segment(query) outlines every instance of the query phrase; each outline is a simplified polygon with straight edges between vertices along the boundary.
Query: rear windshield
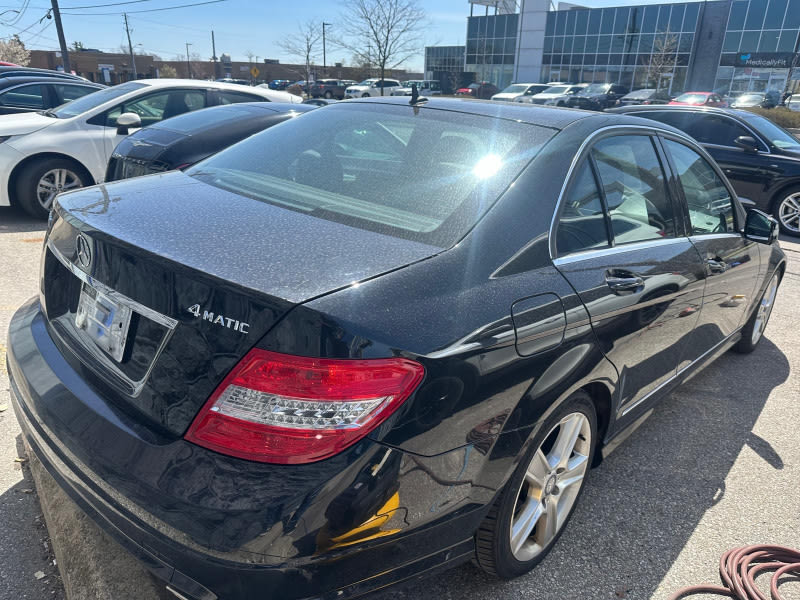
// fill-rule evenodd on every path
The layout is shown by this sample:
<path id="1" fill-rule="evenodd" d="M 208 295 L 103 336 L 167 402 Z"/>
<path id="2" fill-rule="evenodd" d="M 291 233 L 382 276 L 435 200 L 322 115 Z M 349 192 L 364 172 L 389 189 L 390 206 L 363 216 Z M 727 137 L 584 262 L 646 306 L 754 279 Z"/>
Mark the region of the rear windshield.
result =
<path id="1" fill-rule="evenodd" d="M 265 112 L 257 108 L 234 104 L 204 109 L 183 114 L 154 124 L 151 128 L 165 129 L 173 131 L 178 131 L 188 134 L 194 134 L 215 126 L 221 125 L 227 122 L 234 122 L 254 117 L 263 116 Z M 266 113 L 271 114 L 278 111 L 267 110 Z"/>
<path id="2" fill-rule="evenodd" d="M 758 103 L 762 102 L 765 98 L 765 94 L 741 94 L 736 100 L 737 103 Z"/>
<path id="3" fill-rule="evenodd" d="M 512 84 L 502 90 L 502 93 L 515 93 L 522 94 L 531 86 L 523 84 Z"/>
<path id="4" fill-rule="evenodd" d="M 483 116 L 401 105 L 369 105 L 360 103 L 336 105 L 314 111 L 258 134 L 215 155 L 188 170 L 188 174 L 208 184 L 267 203 L 328 220 L 442 247 L 450 247 L 467 233 L 553 135 L 554 129 Z"/>
<path id="5" fill-rule="evenodd" d="M 675 98 L 675 101 L 690 104 L 702 104 L 706 102 L 708 95 L 704 94 L 689 93 L 685 93 Z"/>
<path id="6" fill-rule="evenodd" d="M 643 89 L 630 92 L 625 98 L 631 99 L 635 99 L 648 98 L 655 94 L 656 90 L 652 89 Z"/>
<path id="7" fill-rule="evenodd" d="M 145 87 L 145 84 L 134 82 L 130 82 L 103 89 L 102 89 L 67 103 L 60 106 L 50 113 L 59 118 L 71 118 L 93 109 L 108 101 L 118 98 L 135 90 Z"/>

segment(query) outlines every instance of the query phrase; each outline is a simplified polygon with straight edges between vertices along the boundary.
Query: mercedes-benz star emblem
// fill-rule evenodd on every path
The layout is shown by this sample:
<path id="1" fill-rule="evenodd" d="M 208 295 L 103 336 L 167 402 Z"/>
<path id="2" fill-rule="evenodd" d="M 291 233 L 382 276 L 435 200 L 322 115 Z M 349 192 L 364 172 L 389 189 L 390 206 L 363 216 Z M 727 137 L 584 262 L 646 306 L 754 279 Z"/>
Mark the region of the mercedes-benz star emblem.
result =
<path id="1" fill-rule="evenodd" d="M 76 241 L 76 250 L 77 260 L 80 266 L 87 268 L 91 265 L 92 259 L 92 252 L 89 240 L 82 234 L 78 234 Z"/>

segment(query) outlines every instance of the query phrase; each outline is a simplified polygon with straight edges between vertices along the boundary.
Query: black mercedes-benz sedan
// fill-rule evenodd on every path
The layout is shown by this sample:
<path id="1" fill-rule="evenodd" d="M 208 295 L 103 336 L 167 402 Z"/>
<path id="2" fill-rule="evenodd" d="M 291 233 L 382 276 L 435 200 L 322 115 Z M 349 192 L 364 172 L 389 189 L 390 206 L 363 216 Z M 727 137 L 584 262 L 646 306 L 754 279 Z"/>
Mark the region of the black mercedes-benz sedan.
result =
<path id="1" fill-rule="evenodd" d="M 40 293 L 16 313 L 10 326 L 7 355 L 12 401 L 28 445 L 73 499 L 182 598 L 352 598 L 472 559 L 489 573 L 506 579 L 529 571 L 552 548 L 577 503 L 590 467 L 664 395 L 730 348 L 750 353 L 761 340 L 786 265 L 772 218 L 754 209 L 745 213 L 721 170 L 698 144 L 676 129 L 633 117 L 442 98 L 413 103 L 402 97 L 340 102 L 257 134 L 187 169 L 88 188 L 58 196 L 44 244 Z"/>
<path id="2" fill-rule="evenodd" d="M 118 144 L 109 161 L 105 181 L 110 182 L 137 176 L 162 172 L 189 166 L 256 133 L 315 108 L 309 105 L 269 102 L 249 102 L 216 106 L 180 115 L 138 130 L 125 138 Z"/>
<path id="3" fill-rule="evenodd" d="M 722 169 L 740 196 L 753 200 L 759 208 L 774 215 L 784 233 L 800 237 L 800 140 L 765 117 L 747 111 L 704 107 L 680 106 L 638 106 L 612 109 L 612 112 L 647 118 L 676 127 L 700 142 Z"/>

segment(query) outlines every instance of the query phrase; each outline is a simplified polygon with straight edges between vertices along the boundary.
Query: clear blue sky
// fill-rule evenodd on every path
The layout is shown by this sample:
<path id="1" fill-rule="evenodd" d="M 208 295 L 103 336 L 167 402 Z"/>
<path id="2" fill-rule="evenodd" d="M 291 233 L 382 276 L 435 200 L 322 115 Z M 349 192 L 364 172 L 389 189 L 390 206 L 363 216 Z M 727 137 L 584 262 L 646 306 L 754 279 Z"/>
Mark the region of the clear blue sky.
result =
<path id="1" fill-rule="evenodd" d="M 202 0 L 142 0 L 125 5 L 69 11 L 69 7 L 90 6 L 119 2 L 125 0 L 60 0 L 67 42 L 80 41 L 87 47 L 115 52 L 122 44 L 127 44 L 121 11 L 128 10 L 133 44 L 141 44 L 141 50 L 158 54 L 166 60 L 185 55 L 185 42 L 191 43 L 190 51 L 198 52 L 204 60 L 212 56 L 210 30 L 215 30 L 217 53 L 228 53 L 236 60 L 247 60 L 246 53 L 250 51 L 261 58 L 277 58 L 284 62 L 293 62 L 278 46 L 278 41 L 297 28 L 299 23 L 309 19 L 323 20 L 334 24 L 330 31 L 331 37 L 335 36 L 335 23 L 340 20 L 341 3 L 335 1 L 305 0 L 227 0 L 215 4 L 158 12 L 141 13 L 137 11 L 187 4 Z M 21 16 L 8 12 L 0 16 L 0 39 L 21 31 L 20 35 L 29 48 L 58 50 L 58 40 L 52 20 L 38 21 L 45 15 L 50 3 L 46 0 L 0 0 L 0 11 L 25 8 Z M 419 0 L 428 17 L 429 28 L 425 32 L 425 45 L 444 44 L 464 44 L 469 5 L 467 0 Z M 613 6 L 648 3 L 642 0 L 573 0 L 577 3 L 589 6 Z M 350 58 L 347 52 L 328 45 L 328 63 Z M 422 70 L 423 56 L 419 55 L 410 60 L 407 67 L 414 70 Z"/>

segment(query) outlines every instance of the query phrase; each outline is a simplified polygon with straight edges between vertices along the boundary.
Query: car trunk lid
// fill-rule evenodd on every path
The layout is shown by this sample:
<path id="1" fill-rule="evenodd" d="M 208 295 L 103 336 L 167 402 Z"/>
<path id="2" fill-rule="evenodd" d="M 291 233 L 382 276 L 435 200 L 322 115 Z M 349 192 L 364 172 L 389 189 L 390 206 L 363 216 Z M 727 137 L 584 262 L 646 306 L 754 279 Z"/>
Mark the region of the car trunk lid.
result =
<path id="1" fill-rule="evenodd" d="M 170 433 L 181 435 L 222 378 L 287 311 L 297 304 L 425 258 L 439 251 L 436 247 L 362 230 L 259 202 L 205 184 L 178 172 L 85 189 L 59 197 L 57 216 L 49 233 L 42 268 L 42 297 L 49 329 L 63 354 L 87 380 L 120 405 Z"/>

